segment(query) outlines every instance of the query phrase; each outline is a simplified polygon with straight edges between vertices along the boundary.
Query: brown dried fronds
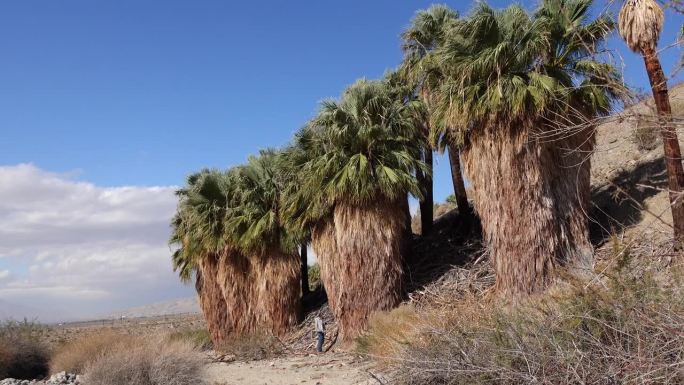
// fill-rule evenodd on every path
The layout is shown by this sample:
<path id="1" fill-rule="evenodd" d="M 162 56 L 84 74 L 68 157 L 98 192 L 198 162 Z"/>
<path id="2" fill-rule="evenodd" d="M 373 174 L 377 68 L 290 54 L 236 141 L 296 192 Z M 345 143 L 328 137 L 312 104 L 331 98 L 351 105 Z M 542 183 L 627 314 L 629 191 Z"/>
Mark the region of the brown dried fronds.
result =
<path id="1" fill-rule="evenodd" d="M 649 50 L 655 50 L 664 24 L 664 13 L 658 4 L 653 0 L 626 0 L 619 14 L 618 27 L 620 34 L 630 48 L 636 52 L 643 52 Z"/>
<path id="2" fill-rule="evenodd" d="M 329 304 L 339 324 L 341 340 L 345 342 L 351 342 L 365 329 L 369 317 L 375 311 L 392 309 L 401 302 L 402 268 L 406 218 L 401 202 L 378 201 L 366 206 L 354 206 L 340 203 L 335 207 L 333 217 L 328 221 L 318 225 L 312 236 L 313 244 L 321 269 L 321 278 L 328 296 Z"/>

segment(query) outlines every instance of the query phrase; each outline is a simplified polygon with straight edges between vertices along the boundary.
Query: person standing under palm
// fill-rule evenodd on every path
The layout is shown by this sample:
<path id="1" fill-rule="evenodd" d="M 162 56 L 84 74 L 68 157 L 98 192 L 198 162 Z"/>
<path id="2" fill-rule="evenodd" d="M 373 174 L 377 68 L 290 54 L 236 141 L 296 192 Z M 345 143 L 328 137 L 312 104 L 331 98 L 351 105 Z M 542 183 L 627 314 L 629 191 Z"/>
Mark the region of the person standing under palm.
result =
<path id="1" fill-rule="evenodd" d="M 317 339 L 317 345 L 316 349 L 318 353 L 322 353 L 323 351 L 323 347 L 325 335 L 325 326 L 322 320 L 318 315 L 314 319 L 314 326 Z"/>

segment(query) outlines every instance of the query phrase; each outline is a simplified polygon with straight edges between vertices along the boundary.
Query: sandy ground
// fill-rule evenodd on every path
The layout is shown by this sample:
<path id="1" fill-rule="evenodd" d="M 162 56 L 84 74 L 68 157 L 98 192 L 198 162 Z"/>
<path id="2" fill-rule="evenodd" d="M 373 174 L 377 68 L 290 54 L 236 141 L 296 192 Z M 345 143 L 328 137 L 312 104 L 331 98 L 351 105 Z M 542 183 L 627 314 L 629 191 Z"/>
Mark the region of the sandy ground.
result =
<path id="1" fill-rule="evenodd" d="M 371 373 L 382 380 L 382 376 L 372 369 L 372 363 L 360 357 L 344 353 L 328 353 L 321 355 L 299 356 L 289 356 L 268 360 L 249 362 L 214 363 L 207 366 L 207 378 L 210 385 L 293 385 L 297 384 L 306 385 L 368 385 L 381 383 L 370 374 Z"/>

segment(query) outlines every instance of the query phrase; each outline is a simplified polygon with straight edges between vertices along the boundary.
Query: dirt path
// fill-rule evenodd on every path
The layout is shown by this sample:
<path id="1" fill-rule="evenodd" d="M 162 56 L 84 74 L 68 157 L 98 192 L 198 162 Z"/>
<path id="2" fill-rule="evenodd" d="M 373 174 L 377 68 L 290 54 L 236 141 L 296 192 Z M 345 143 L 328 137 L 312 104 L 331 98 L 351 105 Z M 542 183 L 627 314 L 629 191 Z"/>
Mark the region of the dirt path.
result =
<path id="1" fill-rule="evenodd" d="M 323 355 L 301 356 L 291 356 L 268 360 L 249 362 L 213 363 L 207 366 L 207 378 L 210 385 L 297 385 L 363 385 L 378 384 L 379 382 L 373 378 L 369 372 L 372 366 L 370 362 L 360 357 L 342 353 L 328 353 Z"/>

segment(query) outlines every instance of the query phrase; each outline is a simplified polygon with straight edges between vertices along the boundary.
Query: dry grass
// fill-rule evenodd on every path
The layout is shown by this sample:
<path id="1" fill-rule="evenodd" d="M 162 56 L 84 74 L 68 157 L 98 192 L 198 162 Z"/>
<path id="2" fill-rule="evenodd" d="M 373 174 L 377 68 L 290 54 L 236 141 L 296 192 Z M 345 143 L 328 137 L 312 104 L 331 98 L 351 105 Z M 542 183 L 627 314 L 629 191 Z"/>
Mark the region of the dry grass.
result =
<path id="1" fill-rule="evenodd" d="M 377 361 L 382 362 L 382 357 L 394 357 L 403 354 L 412 341 L 417 338 L 416 329 L 416 325 L 421 321 L 421 317 L 414 307 L 409 305 L 403 305 L 389 312 L 378 312 L 372 315 L 369 321 L 369 329 L 371 332 L 365 334 L 358 338 L 357 343 L 357 351 L 374 357 L 381 358 Z"/>
<path id="2" fill-rule="evenodd" d="M 0 379 L 6 377 L 20 379 L 31 379 L 40 378 L 46 375 L 48 371 L 49 350 L 42 341 L 43 326 L 24 320 L 23 322 L 9 321 L 0 324 Z"/>
<path id="3" fill-rule="evenodd" d="M 206 360 L 192 342 L 170 339 L 166 336 L 141 337 L 116 343 L 85 366 L 85 380 L 90 385 L 172 385 L 205 384 L 201 374 Z"/>
<path id="4" fill-rule="evenodd" d="M 121 343 L 134 341 L 134 337 L 122 333 L 109 330 L 99 330 L 99 331 L 87 333 L 58 347 L 55 351 L 50 361 L 50 372 L 54 374 L 63 371 L 70 373 L 82 374 L 86 366 L 113 347 Z"/>

